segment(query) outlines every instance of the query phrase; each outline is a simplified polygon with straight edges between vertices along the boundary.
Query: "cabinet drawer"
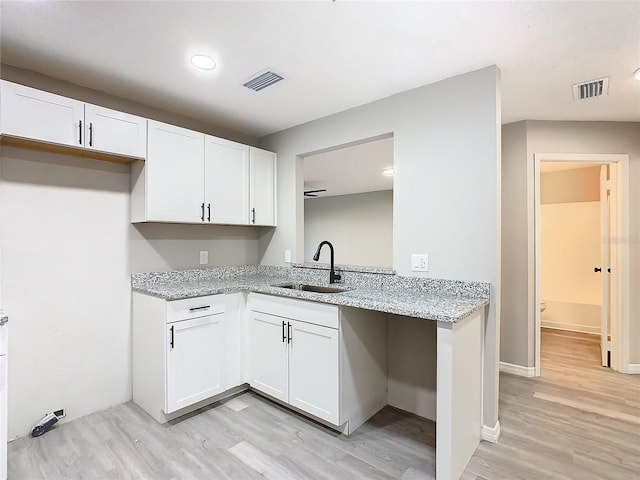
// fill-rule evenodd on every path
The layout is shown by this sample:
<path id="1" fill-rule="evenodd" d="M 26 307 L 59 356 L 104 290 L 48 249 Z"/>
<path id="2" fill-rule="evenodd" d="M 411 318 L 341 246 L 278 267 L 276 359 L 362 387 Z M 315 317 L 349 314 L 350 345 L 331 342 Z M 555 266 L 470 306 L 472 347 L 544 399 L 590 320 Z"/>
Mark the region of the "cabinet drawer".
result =
<path id="1" fill-rule="evenodd" d="M 171 323 L 177 321 L 217 314 L 225 312 L 225 296 L 221 294 L 219 295 L 214 295 L 190 298 L 166 302 L 166 323 Z"/>
<path id="2" fill-rule="evenodd" d="M 277 296 L 251 293 L 249 299 L 250 309 L 255 312 L 259 312 L 327 327 L 337 329 L 339 328 L 339 308 L 335 305 L 326 304 L 303 300 Z"/>

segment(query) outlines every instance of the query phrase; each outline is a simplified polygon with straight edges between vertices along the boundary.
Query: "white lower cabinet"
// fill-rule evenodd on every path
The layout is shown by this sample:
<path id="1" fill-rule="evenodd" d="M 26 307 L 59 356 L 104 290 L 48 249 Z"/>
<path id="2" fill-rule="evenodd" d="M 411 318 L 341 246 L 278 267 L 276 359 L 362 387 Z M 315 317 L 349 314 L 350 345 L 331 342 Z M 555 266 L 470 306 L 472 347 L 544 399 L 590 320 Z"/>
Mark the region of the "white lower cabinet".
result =
<path id="1" fill-rule="evenodd" d="M 181 410 L 212 398 L 240 384 L 240 368 L 238 360 L 242 330 L 237 328 L 242 319 L 228 316 L 229 311 L 237 313 L 238 296 L 243 294 L 214 295 L 171 301 L 133 292 L 132 298 L 133 316 L 133 400 L 159 422 L 163 423 L 178 415 L 186 412 Z"/>
<path id="2" fill-rule="evenodd" d="M 167 401 L 165 413 L 171 413 L 200 401 L 218 394 L 226 390 L 226 384 L 224 376 L 225 318 L 224 312 L 195 319 L 178 321 L 167 325 L 167 348 L 166 363 Z"/>
<path id="3" fill-rule="evenodd" d="M 330 328 L 293 320 L 290 327 L 289 368 L 289 401 L 291 405 L 334 424 L 339 424 L 339 345 L 338 330 Z"/>
<path id="4" fill-rule="evenodd" d="M 289 393 L 288 364 L 287 321 L 279 317 L 258 312 L 250 312 L 249 321 L 249 352 L 247 352 L 250 357 L 250 384 L 257 389 L 275 398 L 287 402 Z"/>
<path id="5" fill-rule="evenodd" d="M 132 296 L 133 330 L 133 400 L 156 420 L 162 423 L 250 386 L 254 390 L 315 419 L 339 431 L 349 434 L 387 404 L 387 322 L 383 313 L 292 298 L 253 293 L 236 293 L 205 296 L 173 301 L 168 301 L 133 291 Z"/>
<path id="6" fill-rule="evenodd" d="M 338 330 L 278 316 L 252 311 L 250 315 L 250 383 L 253 388 L 334 424 L 338 424 L 338 355 Z"/>
<path id="7" fill-rule="evenodd" d="M 301 412 L 309 414 L 343 432 L 350 433 L 387 403 L 386 316 L 381 313 L 290 298 L 251 293 L 249 299 L 249 382 L 252 388 L 286 404 Z"/>

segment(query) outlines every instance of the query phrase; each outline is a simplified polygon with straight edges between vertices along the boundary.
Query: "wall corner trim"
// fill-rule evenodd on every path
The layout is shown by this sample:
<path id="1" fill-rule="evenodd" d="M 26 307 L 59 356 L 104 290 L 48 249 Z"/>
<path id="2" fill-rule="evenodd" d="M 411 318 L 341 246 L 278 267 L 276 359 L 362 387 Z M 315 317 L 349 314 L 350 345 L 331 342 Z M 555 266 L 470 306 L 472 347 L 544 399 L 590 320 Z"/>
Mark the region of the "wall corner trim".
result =
<path id="1" fill-rule="evenodd" d="M 501 432 L 500 424 L 498 420 L 495 425 L 492 427 L 485 425 L 482 426 L 481 437 L 482 440 L 492 443 L 497 443 Z"/>
<path id="2" fill-rule="evenodd" d="M 527 367 L 519 365 L 509 363 L 501 361 L 499 370 L 502 372 L 530 378 L 535 376 L 535 367 Z"/>
<path id="3" fill-rule="evenodd" d="M 628 367 L 627 372 L 624 373 L 631 374 L 640 374 L 640 363 L 635 363 L 637 364 L 629 364 Z"/>

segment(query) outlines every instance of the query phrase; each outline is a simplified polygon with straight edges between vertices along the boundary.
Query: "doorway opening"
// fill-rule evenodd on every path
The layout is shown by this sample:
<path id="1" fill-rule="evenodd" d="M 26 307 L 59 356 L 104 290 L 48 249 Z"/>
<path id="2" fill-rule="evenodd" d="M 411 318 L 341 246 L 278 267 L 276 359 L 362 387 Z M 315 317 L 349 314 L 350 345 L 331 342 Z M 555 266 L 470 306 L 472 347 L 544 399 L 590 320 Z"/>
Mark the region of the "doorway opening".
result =
<path id="1" fill-rule="evenodd" d="M 629 259 L 628 243 L 620 240 L 628 238 L 628 156 L 617 154 L 535 154 L 534 242 L 535 246 L 535 376 L 541 376 L 541 344 L 545 342 L 545 352 L 550 347 L 568 342 L 576 347 L 573 354 L 582 357 L 588 354 L 595 365 L 600 364 L 621 372 L 628 372 L 629 292 Z"/>

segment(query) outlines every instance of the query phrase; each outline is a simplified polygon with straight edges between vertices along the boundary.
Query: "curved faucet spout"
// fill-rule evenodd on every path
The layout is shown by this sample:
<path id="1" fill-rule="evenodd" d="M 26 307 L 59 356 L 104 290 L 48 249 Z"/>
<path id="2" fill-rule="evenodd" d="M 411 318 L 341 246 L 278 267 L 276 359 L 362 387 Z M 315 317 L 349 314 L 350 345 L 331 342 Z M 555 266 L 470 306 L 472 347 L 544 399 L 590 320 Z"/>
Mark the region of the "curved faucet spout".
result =
<path id="1" fill-rule="evenodd" d="M 324 245 L 328 245 L 330 249 L 330 279 L 329 283 L 331 284 L 335 283 L 341 279 L 341 275 L 335 273 L 334 264 L 334 248 L 330 241 L 323 240 L 319 245 L 313 257 L 313 261 L 318 261 L 320 257 L 321 250 Z"/>

